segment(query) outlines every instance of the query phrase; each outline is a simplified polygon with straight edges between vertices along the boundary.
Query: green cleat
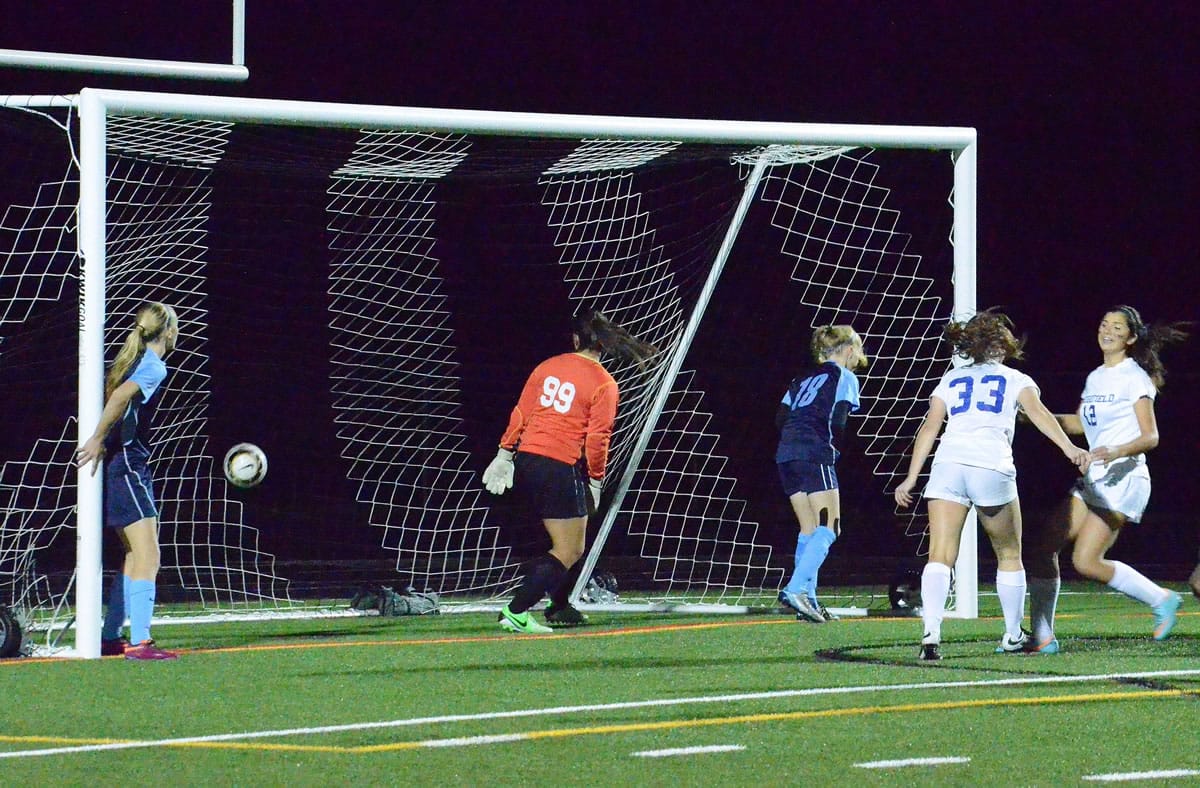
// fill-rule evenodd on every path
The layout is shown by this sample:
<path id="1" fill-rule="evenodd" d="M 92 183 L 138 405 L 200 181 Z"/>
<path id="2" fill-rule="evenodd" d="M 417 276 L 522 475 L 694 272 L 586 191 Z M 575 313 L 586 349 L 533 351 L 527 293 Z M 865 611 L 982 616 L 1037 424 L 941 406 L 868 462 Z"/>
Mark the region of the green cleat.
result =
<path id="1" fill-rule="evenodd" d="M 510 612 L 508 605 L 504 606 L 499 615 L 498 620 L 501 628 L 510 632 L 522 634 L 546 634 L 553 633 L 552 629 L 537 622 L 526 611 L 519 614 Z"/>

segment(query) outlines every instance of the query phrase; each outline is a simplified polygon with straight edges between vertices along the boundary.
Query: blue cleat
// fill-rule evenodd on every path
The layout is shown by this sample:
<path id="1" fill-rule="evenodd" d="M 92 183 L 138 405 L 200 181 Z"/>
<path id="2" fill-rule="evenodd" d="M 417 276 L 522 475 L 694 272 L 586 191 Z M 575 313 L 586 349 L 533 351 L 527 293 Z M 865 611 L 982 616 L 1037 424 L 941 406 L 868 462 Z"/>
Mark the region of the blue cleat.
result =
<path id="1" fill-rule="evenodd" d="M 1155 626 L 1153 633 L 1154 639 L 1160 641 L 1168 638 L 1177 621 L 1177 612 L 1182 603 L 1182 597 L 1178 593 L 1171 591 L 1165 600 L 1154 606 Z"/>
<path id="2" fill-rule="evenodd" d="M 1045 654 L 1049 655 L 1058 654 L 1060 651 L 1059 641 L 1053 637 L 1048 640 L 1039 643 L 1031 638 L 1027 639 L 1025 645 L 1025 653 L 1034 654 Z"/>
<path id="3" fill-rule="evenodd" d="M 815 623 L 824 623 L 826 620 L 819 609 L 805 593 L 795 593 L 784 589 L 779 594 L 779 601 L 796 612 L 797 618 Z"/>

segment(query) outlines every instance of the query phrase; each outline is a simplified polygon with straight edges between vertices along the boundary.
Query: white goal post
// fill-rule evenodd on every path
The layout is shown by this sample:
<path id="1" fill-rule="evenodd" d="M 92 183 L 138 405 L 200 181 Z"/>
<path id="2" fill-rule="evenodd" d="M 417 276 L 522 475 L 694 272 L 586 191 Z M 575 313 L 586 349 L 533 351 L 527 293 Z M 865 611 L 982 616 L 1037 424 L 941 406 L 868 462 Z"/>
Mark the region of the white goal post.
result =
<path id="1" fill-rule="evenodd" d="M 496 526 L 461 429 L 474 376 L 495 375 L 494 355 L 476 372 L 456 357 L 468 340 L 446 338 L 477 329 L 455 323 L 454 298 L 433 249 L 456 242 L 467 255 L 486 249 L 498 217 L 542 211 L 562 277 L 550 287 L 572 305 L 598 303 L 664 351 L 648 371 L 616 369 L 623 398 L 602 519 L 590 538 L 576 597 L 604 560 L 616 532 L 653 564 L 653 582 L 687 602 L 691 585 L 723 589 L 697 602 L 747 606 L 772 597 L 791 552 L 780 559 L 735 511 L 735 476 L 759 471 L 726 469 L 687 360 L 747 220 L 778 234 L 774 253 L 790 271 L 806 323 L 854 322 L 875 351 L 864 381 L 866 439 L 880 493 L 889 493 L 900 476 L 929 388 L 951 362 L 939 336 L 945 321 L 976 309 L 976 132 L 968 128 L 753 122 L 561 115 L 376 106 L 86 89 L 76 97 L 7 97 L 0 105 L 30 111 L 66 111 L 68 135 L 77 112 L 79 303 L 78 434 L 86 434 L 101 416 L 106 350 L 114 342 L 113 299 L 144 299 L 149 286 L 125 267 L 178 265 L 183 273 L 156 300 L 184 299 L 182 354 L 188 354 L 189 322 L 207 336 L 211 295 L 199 292 L 209 258 L 236 255 L 252 240 L 217 247 L 208 235 L 245 221 L 244 215 L 214 216 L 208 208 L 227 183 L 213 183 L 206 172 L 227 153 L 229 129 L 240 123 L 289 132 L 269 164 L 246 158 L 250 173 L 272 179 L 305 155 L 325 183 L 330 284 L 327 292 L 331 410 L 347 480 L 387 549 L 422 565 L 424 584 L 469 598 L 493 598 L 510 590 L 519 565 Z M 195 350 L 192 393 L 159 408 L 180 464 L 165 473 L 182 487 L 177 506 L 196 510 L 194 532 L 242 527 L 241 553 L 188 542 L 189 575 L 210 576 L 220 589 L 234 572 L 275 583 L 274 556 L 259 549 L 259 531 L 241 522 L 242 501 L 226 490 L 212 461 L 225 447 L 207 445 L 209 357 Z M 904 184 L 876 184 L 872 150 L 948 153 L 952 175 L 941 196 L 948 214 L 950 269 L 930 274 L 908 244 L 888 194 Z M 75 627 L 78 656 L 98 657 L 102 591 L 101 478 L 81 470 L 76 475 Z M 681 224 L 696 210 L 677 191 L 711 189 L 700 170 L 718 160 L 736 171 L 737 191 L 725 190 L 702 231 L 684 225 L 670 242 L 635 185 L 642 168 L 680 166 L 657 200 Z M 956 575 L 954 616 L 977 616 L 977 549 L 973 519 L 965 530 Z M 478 232 L 484 241 L 454 239 L 431 231 L 438 199 L 474 215 L 453 229 Z M 188 196 L 150 205 L 161 168 L 194 182 Z M 547 140 L 534 165 L 508 165 L 520 148 L 475 140 Z M 534 202 L 516 204 L 488 170 L 497 166 L 516 181 L 530 168 L 530 183 L 512 186 Z M 523 375 L 539 360 L 513 348 L 506 360 Z M 399 285 L 387 262 L 399 254 L 414 262 Z M 950 283 L 950 304 L 928 291 L 932 279 Z M 322 128 L 345 133 L 301 153 Z M 769 411 L 787 380 L 764 383 Z M 286 473 L 286 461 L 249 434 L 271 454 L 271 475 Z M 705 267 L 672 267 L 684 248 Z M 247 600 L 288 597 L 256 586 Z M 273 279 L 247 298 L 270 302 Z M 526 263 L 505 261 L 502 272 L 526 272 Z M 396 380 L 405 365 L 411 361 L 420 376 Z M 492 442 L 503 425 L 492 422 L 481 429 Z M 470 190 L 445 176 L 467 172 Z M 923 532 L 923 523 L 907 514 L 910 531 Z M 646 542 L 672 544 L 654 556 Z"/>

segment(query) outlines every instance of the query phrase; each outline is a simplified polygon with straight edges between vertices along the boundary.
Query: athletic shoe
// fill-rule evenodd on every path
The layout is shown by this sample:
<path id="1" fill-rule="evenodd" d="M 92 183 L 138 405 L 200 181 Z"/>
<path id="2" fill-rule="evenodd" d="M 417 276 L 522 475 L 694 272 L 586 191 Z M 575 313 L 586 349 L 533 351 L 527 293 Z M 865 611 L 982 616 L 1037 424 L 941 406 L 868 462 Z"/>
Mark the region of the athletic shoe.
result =
<path id="1" fill-rule="evenodd" d="M 152 639 L 148 639 L 136 644 L 131 644 L 126 647 L 124 651 L 124 658 L 127 660 L 173 660 L 178 658 L 177 654 L 162 649 L 157 647 Z"/>
<path id="2" fill-rule="evenodd" d="M 779 593 L 779 600 L 788 607 L 796 611 L 797 619 L 804 620 L 814 623 L 824 623 L 826 619 L 822 615 L 818 607 L 804 594 L 793 593 L 785 589 Z"/>
<path id="3" fill-rule="evenodd" d="M 572 605 L 568 604 L 559 608 L 552 603 L 545 608 L 544 616 L 548 624 L 554 626 L 569 627 L 587 625 L 588 617 Z"/>
<path id="4" fill-rule="evenodd" d="M 1026 632 L 1021 631 L 1017 638 L 1011 638 L 1007 632 L 1003 635 L 999 644 L 995 649 L 995 653 L 1001 654 L 1016 653 L 1021 653 L 1027 651 L 1026 646 L 1030 639 Z"/>
<path id="5" fill-rule="evenodd" d="M 943 660 L 940 651 L 939 643 L 922 643 L 918 657 L 920 661 L 938 661 Z"/>
<path id="6" fill-rule="evenodd" d="M 553 633 L 552 629 L 537 622 L 526 611 L 519 614 L 512 613 L 506 605 L 499 614 L 498 620 L 502 629 L 515 633 L 528 634 L 544 634 Z"/>
<path id="7" fill-rule="evenodd" d="M 1154 639 L 1160 641 L 1168 638 L 1177 621 L 1177 612 L 1182 603 L 1181 595 L 1172 591 L 1165 600 L 1154 606 L 1155 626 L 1153 633 Z"/>
<path id="8" fill-rule="evenodd" d="M 1058 654 L 1060 650 L 1059 642 L 1055 637 L 1039 643 L 1030 637 L 1025 640 L 1024 650 L 1027 654 L 1045 654 L 1049 655 Z"/>
<path id="9" fill-rule="evenodd" d="M 112 639 L 101 639 L 100 652 L 101 656 L 116 656 L 123 655 L 130 644 L 126 638 L 122 637 Z"/>
<path id="10" fill-rule="evenodd" d="M 836 621 L 840 620 L 840 617 L 830 611 L 822 604 L 818 604 L 817 606 L 820 612 L 826 621 Z"/>

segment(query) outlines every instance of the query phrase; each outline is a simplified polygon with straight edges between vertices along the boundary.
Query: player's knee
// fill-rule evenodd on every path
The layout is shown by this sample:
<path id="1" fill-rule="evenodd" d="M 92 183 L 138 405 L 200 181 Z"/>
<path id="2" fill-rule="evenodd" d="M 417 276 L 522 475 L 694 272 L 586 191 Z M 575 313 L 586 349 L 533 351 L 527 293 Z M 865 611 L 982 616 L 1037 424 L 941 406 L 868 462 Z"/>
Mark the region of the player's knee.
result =
<path id="1" fill-rule="evenodd" d="M 1104 575 L 1102 562 L 1090 556 L 1082 555 L 1075 553 L 1072 557 L 1072 562 L 1073 566 L 1078 573 L 1090 579 L 1102 581 L 1106 581 Z"/>
<path id="2" fill-rule="evenodd" d="M 570 545 L 556 545 L 550 552 L 563 566 L 567 570 L 571 569 L 580 559 L 584 552 L 582 546 Z"/>
<path id="3" fill-rule="evenodd" d="M 1190 586 L 1194 595 L 1200 600 L 1200 565 L 1199 563 L 1189 578 Z"/>

